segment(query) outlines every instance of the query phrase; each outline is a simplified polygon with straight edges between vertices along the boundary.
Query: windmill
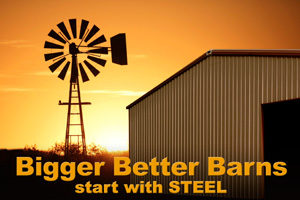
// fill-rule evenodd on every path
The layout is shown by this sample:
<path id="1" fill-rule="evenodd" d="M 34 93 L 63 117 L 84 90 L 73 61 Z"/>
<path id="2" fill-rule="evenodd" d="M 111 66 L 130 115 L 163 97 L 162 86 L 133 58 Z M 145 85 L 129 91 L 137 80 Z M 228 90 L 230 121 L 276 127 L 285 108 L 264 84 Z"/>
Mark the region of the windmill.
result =
<path id="1" fill-rule="evenodd" d="M 88 73 L 91 73 L 95 77 L 99 75 L 99 66 L 105 67 L 106 61 L 102 56 L 111 52 L 112 62 L 121 65 L 127 65 L 127 55 L 125 33 L 118 34 L 110 38 L 111 47 L 105 47 L 100 45 L 106 41 L 105 35 L 98 34 L 100 29 L 95 25 L 90 25 L 89 21 L 82 19 L 79 32 L 77 28 L 77 19 L 69 19 L 69 28 L 67 28 L 64 22 L 57 24 L 56 32 L 53 28 L 48 35 L 50 40 L 45 41 L 44 48 L 51 52 L 44 53 L 45 61 L 53 61 L 49 67 L 52 72 L 59 71 L 58 78 L 64 80 L 69 71 L 70 73 L 69 98 L 68 102 L 63 102 L 59 101 L 59 105 L 67 105 L 68 107 L 65 141 L 65 155 L 67 156 L 70 152 L 71 146 L 75 144 L 79 151 L 81 147 L 83 155 L 86 155 L 86 143 L 82 109 L 82 105 L 90 105 L 90 102 L 82 102 L 79 83 L 80 81 L 84 82 L 89 81 Z M 81 130 L 75 134 L 71 132 L 71 126 L 77 126 Z M 78 123 L 72 122 L 76 116 Z M 69 33 L 68 29 L 71 30 L 72 35 Z"/>

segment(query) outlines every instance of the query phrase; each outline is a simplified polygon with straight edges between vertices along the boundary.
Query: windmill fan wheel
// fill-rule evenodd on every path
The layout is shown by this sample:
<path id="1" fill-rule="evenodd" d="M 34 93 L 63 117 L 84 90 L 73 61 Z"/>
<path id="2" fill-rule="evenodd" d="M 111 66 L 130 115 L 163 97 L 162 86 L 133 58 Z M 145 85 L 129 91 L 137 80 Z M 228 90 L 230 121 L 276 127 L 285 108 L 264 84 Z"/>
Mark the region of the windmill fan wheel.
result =
<path id="1" fill-rule="evenodd" d="M 63 80 L 64 80 L 70 68 L 71 68 L 70 73 L 70 82 L 77 82 L 80 75 L 82 80 L 84 82 L 90 80 L 86 71 L 89 70 L 93 76 L 97 76 L 100 72 L 97 65 L 105 66 L 106 60 L 102 59 L 100 55 L 108 54 L 109 47 L 99 46 L 106 41 L 105 36 L 99 33 L 100 29 L 95 25 L 90 25 L 89 21 L 82 19 L 79 27 L 77 19 L 68 19 L 68 29 L 64 22 L 57 24 L 57 30 L 52 29 L 49 33 L 49 41 L 45 41 L 44 48 L 51 52 L 45 53 L 44 57 L 46 61 L 52 62 L 49 68 L 52 72 L 59 71 L 58 77 Z M 77 55 L 82 54 L 86 55 L 82 61 L 78 63 Z"/>

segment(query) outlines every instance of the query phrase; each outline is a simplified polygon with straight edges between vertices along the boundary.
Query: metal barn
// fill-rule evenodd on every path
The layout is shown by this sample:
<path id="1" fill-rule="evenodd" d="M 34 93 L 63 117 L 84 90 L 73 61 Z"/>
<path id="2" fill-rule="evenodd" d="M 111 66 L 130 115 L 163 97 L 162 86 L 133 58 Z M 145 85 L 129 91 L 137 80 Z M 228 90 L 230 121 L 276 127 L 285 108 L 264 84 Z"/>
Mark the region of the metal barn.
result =
<path id="1" fill-rule="evenodd" d="M 131 175 L 131 182 L 136 184 L 140 181 L 155 180 L 167 184 L 172 180 L 221 180 L 223 185 L 229 192 L 225 195 L 216 195 L 212 194 L 207 196 L 221 196 L 233 198 L 262 199 L 268 196 L 268 177 L 252 175 L 248 177 L 242 176 L 231 176 L 209 177 L 207 171 L 207 157 L 212 156 L 219 156 L 224 157 L 226 161 L 261 161 L 268 160 L 273 161 L 286 160 L 289 172 L 293 171 L 293 166 L 299 166 L 289 155 L 295 155 L 298 150 L 295 134 L 299 134 L 300 130 L 298 126 L 300 117 L 295 119 L 295 114 L 300 113 L 298 97 L 300 99 L 300 50 L 211 50 L 206 53 L 163 82 L 127 107 L 129 111 L 129 150 L 132 163 L 140 161 L 148 162 L 156 156 L 159 161 L 167 156 L 170 162 L 182 161 L 184 162 L 197 161 L 201 162 L 195 177 L 154 177 L 149 176 L 143 177 Z M 282 186 L 272 186 L 273 195 L 280 195 L 274 192 Z M 278 181 L 284 185 L 285 177 Z M 276 182 L 276 178 L 271 179 L 271 183 Z"/>

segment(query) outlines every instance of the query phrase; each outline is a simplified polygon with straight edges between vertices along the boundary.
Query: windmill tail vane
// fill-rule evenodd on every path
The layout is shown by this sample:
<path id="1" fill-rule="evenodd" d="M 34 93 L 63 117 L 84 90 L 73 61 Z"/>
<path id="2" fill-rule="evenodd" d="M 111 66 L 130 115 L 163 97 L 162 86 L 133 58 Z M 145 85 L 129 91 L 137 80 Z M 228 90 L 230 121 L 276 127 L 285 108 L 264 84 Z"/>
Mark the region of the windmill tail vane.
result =
<path id="1" fill-rule="evenodd" d="M 85 133 L 82 110 L 82 105 L 90 105 L 90 102 L 82 102 L 81 97 L 79 81 L 81 76 L 82 83 L 90 80 L 87 71 L 88 71 L 95 77 L 100 74 L 99 65 L 103 67 L 106 65 L 106 60 L 102 59 L 101 55 L 106 55 L 111 52 L 112 63 L 120 65 L 127 65 L 127 59 L 126 38 L 125 33 L 120 33 L 110 38 L 111 47 L 99 46 L 107 41 L 104 35 L 99 33 L 100 29 L 95 25 L 90 25 L 89 21 L 82 19 L 79 30 L 77 27 L 77 19 L 69 19 L 69 28 L 67 28 L 64 22 L 57 24 L 57 30 L 52 29 L 48 35 L 50 40 L 44 42 L 44 48 L 50 52 L 44 54 L 45 61 L 53 61 L 49 67 L 50 71 L 54 72 L 59 69 L 58 79 L 59 77 L 63 81 L 70 70 L 70 75 L 69 98 L 68 102 L 63 102 L 59 101 L 59 105 L 68 105 L 65 145 L 65 157 L 75 152 L 82 152 L 83 155 L 86 155 L 86 144 Z M 77 133 L 72 133 L 73 127 L 78 127 Z M 81 62 L 78 62 L 78 56 L 81 56 Z M 77 122 L 74 124 L 74 118 L 77 118 Z M 69 33 L 68 29 L 71 30 Z"/>

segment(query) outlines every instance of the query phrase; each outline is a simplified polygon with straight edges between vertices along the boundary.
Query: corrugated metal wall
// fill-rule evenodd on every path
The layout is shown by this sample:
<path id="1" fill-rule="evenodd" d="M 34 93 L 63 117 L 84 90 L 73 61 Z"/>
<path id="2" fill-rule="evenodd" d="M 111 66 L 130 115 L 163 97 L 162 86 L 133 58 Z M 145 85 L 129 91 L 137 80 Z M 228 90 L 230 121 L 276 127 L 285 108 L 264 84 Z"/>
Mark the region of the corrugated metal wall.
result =
<path id="1" fill-rule="evenodd" d="M 263 161 L 262 140 L 261 128 L 262 124 L 261 104 L 277 101 L 299 98 L 300 90 L 300 59 L 296 57 L 239 56 L 210 56 L 205 59 L 146 98 L 129 109 L 129 137 L 130 157 L 133 163 L 139 161 L 150 161 L 154 156 L 160 160 L 167 156 L 171 162 L 180 161 L 186 162 L 197 161 L 201 162 L 195 177 L 143 177 L 131 176 L 131 182 L 137 182 L 144 180 L 158 180 L 167 184 L 172 180 L 190 179 L 195 180 L 215 180 L 215 177 L 207 177 L 207 157 L 212 156 L 222 156 L 228 161 Z M 235 177 L 224 176 L 216 178 L 223 181 L 224 188 L 228 189 L 228 196 L 242 198 L 261 198 L 263 194 L 263 178 L 254 176 L 246 177 Z"/>

